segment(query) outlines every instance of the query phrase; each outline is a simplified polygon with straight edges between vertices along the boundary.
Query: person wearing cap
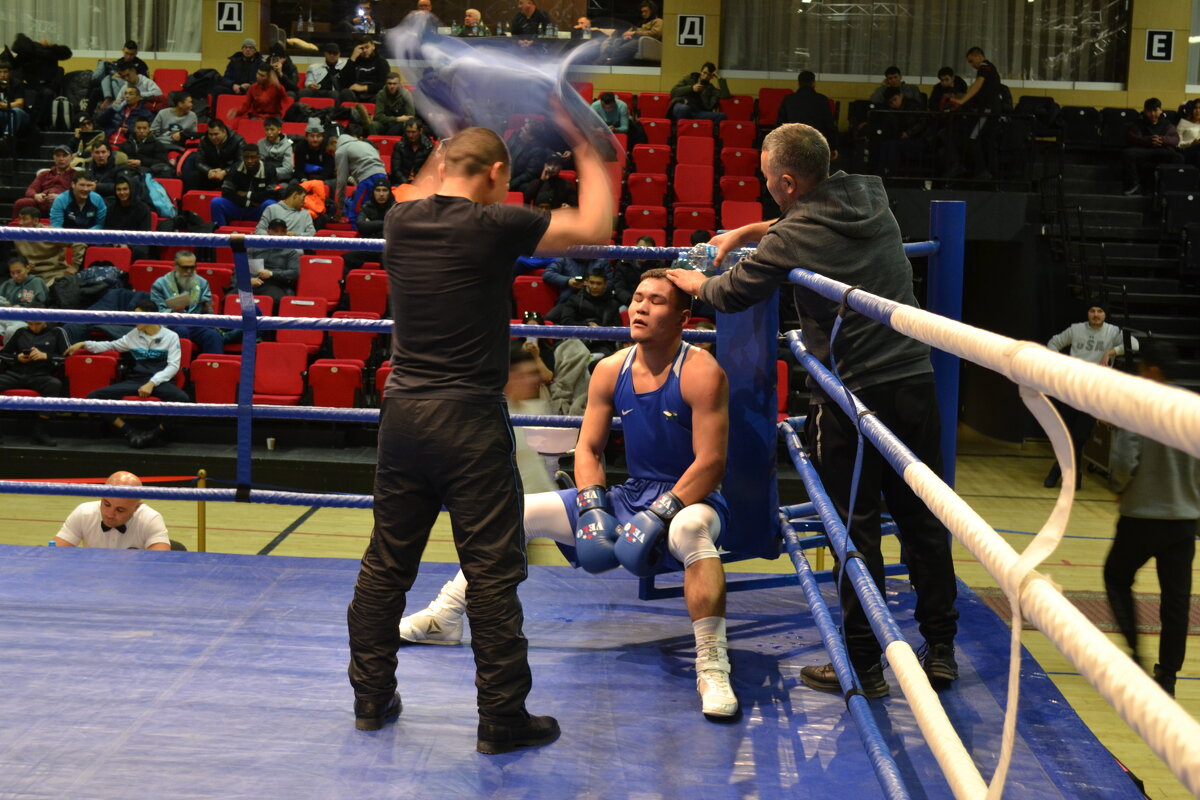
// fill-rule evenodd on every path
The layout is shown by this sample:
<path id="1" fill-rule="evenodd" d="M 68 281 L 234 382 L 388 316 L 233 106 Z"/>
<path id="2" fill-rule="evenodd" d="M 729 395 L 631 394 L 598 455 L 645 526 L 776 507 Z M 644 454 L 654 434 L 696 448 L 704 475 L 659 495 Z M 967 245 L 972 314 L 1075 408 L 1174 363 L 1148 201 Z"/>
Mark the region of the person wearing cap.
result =
<path id="1" fill-rule="evenodd" d="M 198 117 L 193 110 L 193 100 L 190 94 L 182 90 L 171 92 L 169 99 L 171 106 L 158 112 L 151 124 L 151 134 L 168 150 L 183 151 L 187 140 L 198 137 L 197 127 L 199 123 Z"/>
<path id="2" fill-rule="evenodd" d="M 75 170 L 70 166 L 73 154 L 70 147 L 64 144 L 57 144 L 52 153 L 53 164 L 50 168 L 39 172 L 27 188 L 23 197 L 13 203 L 13 216 L 15 220 L 24 207 L 35 207 L 42 217 L 48 216 L 52 204 L 59 195 L 70 190 Z"/>
<path id="3" fill-rule="evenodd" d="M 263 55 L 258 51 L 256 41 L 252 38 L 247 38 L 243 42 L 239 51 L 229 57 L 228 64 L 220 83 L 213 91 L 214 95 L 231 93 L 238 94 L 244 94 L 256 81 L 256 76 L 260 67 L 269 67 Z"/>
<path id="4" fill-rule="evenodd" d="M 1175 127 L 1163 113 L 1161 101 L 1154 96 L 1144 101 L 1142 112 L 1138 119 L 1129 125 L 1126 132 L 1127 146 L 1122 152 L 1122 161 L 1125 196 L 1143 193 L 1142 185 L 1153 186 L 1149 179 L 1155 166 L 1161 164 L 1176 164 L 1184 162 L 1184 157 L 1178 150 L 1179 136 Z"/>
<path id="5" fill-rule="evenodd" d="M 262 162 L 257 144 L 247 143 L 242 146 L 242 164 L 228 171 L 222 183 L 221 196 L 212 200 L 211 205 L 212 222 L 219 227 L 231 220 L 252 220 L 256 222 L 260 219 L 266 207 L 277 202 L 277 183 L 274 169 Z"/>
<path id="6" fill-rule="evenodd" d="M 374 98 L 383 88 L 388 75 L 392 70 L 386 59 L 378 51 L 375 40 L 369 35 L 363 35 L 359 39 L 351 55 L 339 75 L 339 81 L 342 88 L 339 96 L 342 101 L 359 102 L 372 102 Z"/>
<path id="7" fill-rule="evenodd" d="M 0 136 L 19 136 L 29 125 L 29 116 L 25 109 L 25 98 L 20 83 L 11 80 L 11 66 L 6 62 L 0 62 Z"/>
<path id="8" fill-rule="evenodd" d="M 331 181 L 335 175 L 335 161 L 322 124 L 317 118 L 309 119 L 305 132 L 305 141 L 294 150 L 295 176 L 302 181 Z"/>
<path id="9" fill-rule="evenodd" d="M 310 65 L 306 73 L 305 87 L 299 93 L 300 98 L 313 97 L 321 97 L 336 98 L 340 90 L 339 75 L 341 67 L 341 52 L 338 43 L 331 42 L 323 45 L 322 49 L 324 60 Z"/>

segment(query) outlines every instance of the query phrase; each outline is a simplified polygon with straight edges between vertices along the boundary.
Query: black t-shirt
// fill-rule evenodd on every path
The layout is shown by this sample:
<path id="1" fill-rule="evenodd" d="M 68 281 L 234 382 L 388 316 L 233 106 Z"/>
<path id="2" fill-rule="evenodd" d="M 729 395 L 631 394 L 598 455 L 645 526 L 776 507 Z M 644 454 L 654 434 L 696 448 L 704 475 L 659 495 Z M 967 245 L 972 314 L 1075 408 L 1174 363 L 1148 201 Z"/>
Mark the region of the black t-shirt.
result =
<path id="1" fill-rule="evenodd" d="M 4 84 L 0 84 L 0 102 L 11 104 L 24 98 L 24 94 L 20 85 L 11 81 Z"/>
<path id="2" fill-rule="evenodd" d="M 991 62 L 983 60 L 977 68 L 977 78 L 984 78 L 984 84 L 972 100 L 973 111 L 999 111 L 1001 106 L 1001 81 L 997 70 Z"/>
<path id="3" fill-rule="evenodd" d="M 478 204 L 466 198 L 435 195 L 422 200 L 396 204 L 385 217 L 382 267 L 388 272 L 394 318 L 392 369 L 384 391 L 386 397 L 435 398 L 477 402 L 501 402 L 508 375 L 510 300 L 513 262 L 520 256 L 532 254 L 549 226 L 549 216 L 522 206 Z"/>

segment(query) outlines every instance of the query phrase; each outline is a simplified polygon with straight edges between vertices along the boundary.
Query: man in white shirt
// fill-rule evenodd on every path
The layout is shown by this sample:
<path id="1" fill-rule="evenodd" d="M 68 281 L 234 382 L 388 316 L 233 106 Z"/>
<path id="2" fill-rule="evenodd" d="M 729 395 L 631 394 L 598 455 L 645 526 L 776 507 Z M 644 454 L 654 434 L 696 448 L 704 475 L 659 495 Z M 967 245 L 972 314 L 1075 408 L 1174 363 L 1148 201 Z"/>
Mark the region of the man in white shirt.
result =
<path id="1" fill-rule="evenodd" d="M 79 546 L 118 549 L 170 550 L 171 546 L 166 526 L 162 515 L 136 498 L 103 497 L 98 501 L 82 503 L 71 512 L 55 537 L 55 545 L 63 547 L 75 547 Z M 126 471 L 118 471 L 109 476 L 105 484 L 116 486 L 142 486 L 141 480 L 135 475 Z"/>

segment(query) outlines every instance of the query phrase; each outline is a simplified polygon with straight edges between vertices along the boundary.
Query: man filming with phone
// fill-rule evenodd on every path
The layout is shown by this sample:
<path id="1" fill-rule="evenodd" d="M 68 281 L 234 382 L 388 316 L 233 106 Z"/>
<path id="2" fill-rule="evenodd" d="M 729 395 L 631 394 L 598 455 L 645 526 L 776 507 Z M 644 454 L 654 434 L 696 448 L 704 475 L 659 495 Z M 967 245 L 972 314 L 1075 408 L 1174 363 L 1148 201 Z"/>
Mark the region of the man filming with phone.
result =
<path id="1" fill-rule="evenodd" d="M 726 115 L 717 110 L 720 100 L 731 96 L 725 80 L 718 74 L 716 65 L 711 62 L 705 62 L 699 72 L 694 72 L 684 76 L 670 91 L 672 103 L 668 110 L 668 117 L 675 119 L 707 119 L 718 122 L 726 119 Z"/>

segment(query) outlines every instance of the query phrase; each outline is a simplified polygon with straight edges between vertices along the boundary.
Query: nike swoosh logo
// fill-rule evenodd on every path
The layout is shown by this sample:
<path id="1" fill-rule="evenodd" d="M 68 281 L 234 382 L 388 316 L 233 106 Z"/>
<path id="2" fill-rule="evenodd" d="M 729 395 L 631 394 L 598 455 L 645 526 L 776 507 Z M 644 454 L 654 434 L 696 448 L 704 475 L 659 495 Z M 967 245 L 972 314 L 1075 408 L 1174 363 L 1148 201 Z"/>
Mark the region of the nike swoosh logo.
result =
<path id="1" fill-rule="evenodd" d="M 632 407 L 631 409 L 624 410 L 620 413 L 623 415 L 631 414 L 634 409 Z"/>

